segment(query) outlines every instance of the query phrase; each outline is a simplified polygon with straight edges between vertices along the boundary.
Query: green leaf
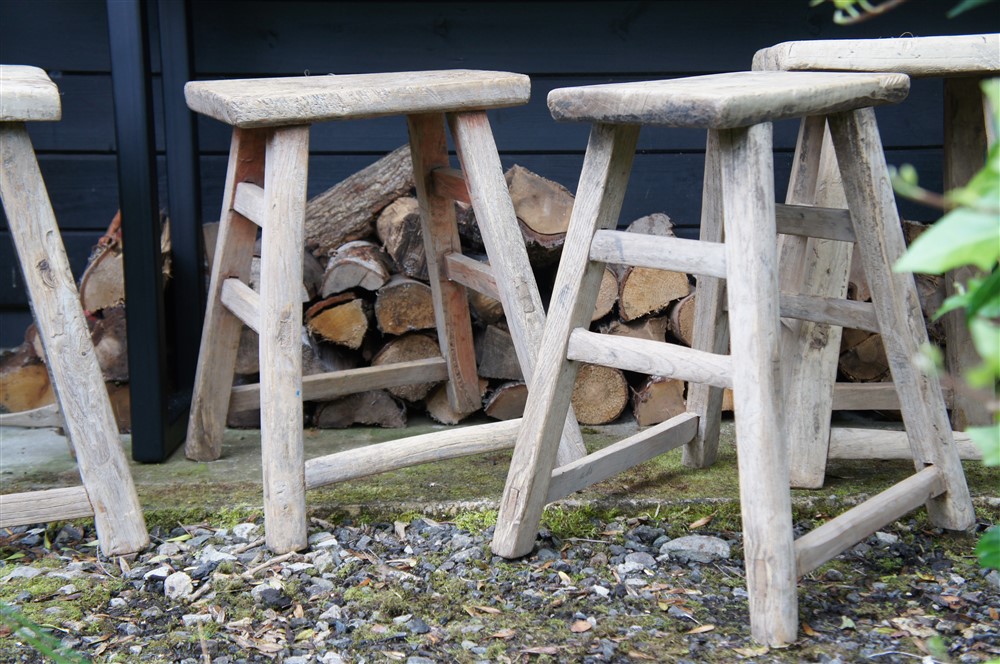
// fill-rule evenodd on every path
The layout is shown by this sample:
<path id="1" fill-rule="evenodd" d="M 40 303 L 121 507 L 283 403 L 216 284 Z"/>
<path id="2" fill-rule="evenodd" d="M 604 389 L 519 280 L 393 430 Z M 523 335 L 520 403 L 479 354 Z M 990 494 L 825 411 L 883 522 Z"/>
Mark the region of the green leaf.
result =
<path id="1" fill-rule="evenodd" d="M 1000 218 L 995 214 L 987 214 L 964 208 L 959 208 L 947 214 L 916 239 L 894 267 L 896 272 L 919 272 L 931 274 L 941 274 L 953 268 L 965 265 L 974 265 L 985 271 L 991 269 L 1000 254 Z"/>
<path id="2" fill-rule="evenodd" d="M 1000 570 L 1000 526 L 995 525 L 988 530 L 982 537 L 976 547 L 976 554 L 982 567 L 996 569 Z"/>
<path id="3" fill-rule="evenodd" d="M 957 4 L 957 5 L 947 12 L 946 16 L 950 19 L 960 15 L 965 12 L 989 3 L 993 0 L 963 0 Z"/>
<path id="4" fill-rule="evenodd" d="M 983 455 L 982 463 L 987 466 L 1000 466 L 1000 422 L 991 426 L 979 427 L 971 427 L 967 428 L 966 432 L 975 445 L 979 448 Z"/>
<path id="5" fill-rule="evenodd" d="M 848 629 L 852 630 L 856 629 L 856 625 L 852 619 L 846 616 L 842 616 L 842 622 L 839 629 Z"/>

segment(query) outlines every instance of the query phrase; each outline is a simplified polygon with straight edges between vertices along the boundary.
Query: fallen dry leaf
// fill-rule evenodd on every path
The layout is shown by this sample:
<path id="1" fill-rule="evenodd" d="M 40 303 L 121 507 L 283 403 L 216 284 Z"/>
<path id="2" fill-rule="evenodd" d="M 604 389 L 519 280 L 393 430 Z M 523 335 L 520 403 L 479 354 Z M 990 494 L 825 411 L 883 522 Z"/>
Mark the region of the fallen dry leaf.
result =
<path id="1" fill-rule="evenodd" d="M 563 583 L 568 585 L 572 584 L 572 578 L 566 573 L 562 571 L 558 571 L 558 576 L 559 574 L 560 579 Z"/>
<path id="2" fill-rule="evenodd" d="M 746 658 L 751 658 L 761 656 L 767 654 L 770 649 L 766 646 L 758 646 L 760 647 L 733 648 L 733 651 Z"/>
<path id="3" fill-rule="evenodd" d="M 585 620 L 576 620 L 571 626 L 571 632 L 576 633 L 581 633 L 586 632 L 592 629 L 593 625 L 589 621 Z"/>
<path id="4" fill-rule="evenodd" d="M 712 513 L 689 524 L 688 529 L 693 530 L 705 526 L 713 520 L 715 513 Z"/>
<path id="5" fill-rule="evenodd" d="M 501 610 L 494 607 L 474 605 L 472 608 L 485 613 L 495 615 L 502 613 Z"/>
<path id="6" fill-rule="evenodd" d="M 802 628 L 803 632 L 808 636 L 813 637 L 819 635 L 808 623 L 802 622 Z"/>
<path id="7" fill-rule="evenodd" d="M 715 630 L 715 624 L 706 624 L 698 626 L 687 631 L 686 634 L 697 634 L 709 632 Z"/>
<path id="8" fill-rule="evenodd" d="M 630 651 L 627 653 L 629 658 L 640 660 L 649 661 L 658 661 L 658 658 L 654 657 L 638 651 Z"/>
<path id="9" fill-rule="evenodd" d="M 521 652 L 526 654 L 549 655 L 554 655 L 558 654 L 559 648 L 555 646 L 543 646 L 539 647 L 535 647 L 522 650 Z"/>
<path id="10" fill-rule="evenodd" d="M 489 638 L 492 638 L 504 640 L 508 640 L 514 638 L 516 635 L 516 631 L 513 629 L 505 629 L 493 633 L 489 635 Z"/>
<path id="11" fill-rule="evenodd" d="M 386 656 L 389 659 L 397 661 L 401 661 L 406 658 L 406 654 L 402 652 L 398 651 L 383 651 L 382 655 Z"/>

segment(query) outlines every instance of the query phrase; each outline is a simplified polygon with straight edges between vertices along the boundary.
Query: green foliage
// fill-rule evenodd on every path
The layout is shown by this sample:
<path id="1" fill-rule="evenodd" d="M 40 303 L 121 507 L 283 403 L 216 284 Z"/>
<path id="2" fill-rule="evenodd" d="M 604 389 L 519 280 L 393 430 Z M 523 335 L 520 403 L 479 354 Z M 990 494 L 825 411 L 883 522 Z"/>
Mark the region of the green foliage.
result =
<path id="1" fill-rule="evenodd" d="M 894 9 L 907 2 L 909 0 L 884 0 L 880 2 L 865 0 L 810 0 L 810 6 L 817 6 L 828 2 L 834 5 L 835 9 L 833 20 L 837 25 L 852 25 L 875 17 Z M 990 3 L 995 0 L 962 0 L 946 13 L 947 17 L 952 18 L 968 11 Z"/>
<path id="2" fill-rule="evenodd" d="M 41 654 L 49 658 L 56 664 L 84 664 L 88 661 L 78 654 L 66 651 L 59 642 L 41 627 L 27 618 L 15 608 L 0 602 L 0 622 L 10 628 L 14 636 L 30 645 Z"/>
<path id="3" fill-rule="evenodd" d="M 895 267 L 896 271 L 938 274 L 970 264 L 982 271 L 983 275 L 972 278 L 964 285 L 958 283 L 958 293 L 946 300 L 937 315 L 956 310 L 964 310 L 971 337 L 982 364 L 969 370 L 964 378 L 974 387 L 988 389 L 996 403 L 1000 381 L 1000 246 L 1000 144 L 995 143 L 988 153 L 985 165 L 966 186 L 947 193 L 944 200 L 955 207 L 914 241 Z M 983 453 L 984 465 L 1000 466 L 1000 418 L 994 402 L 995 421 L 992 426 L 970 428 L 967 432 Z M 976 552 L 982 566 L 1000 569 L 1000 526 L 993 526 L 977 545 Z M 898 193 L 927 200 L 927 193 L 917 183 L 913 167 L 899 170 L 893 180 Z M 1000 130 L 1000 78 L 983 82 L 982 87 L 992 111 L 990 115 L 994 132 Z"/>

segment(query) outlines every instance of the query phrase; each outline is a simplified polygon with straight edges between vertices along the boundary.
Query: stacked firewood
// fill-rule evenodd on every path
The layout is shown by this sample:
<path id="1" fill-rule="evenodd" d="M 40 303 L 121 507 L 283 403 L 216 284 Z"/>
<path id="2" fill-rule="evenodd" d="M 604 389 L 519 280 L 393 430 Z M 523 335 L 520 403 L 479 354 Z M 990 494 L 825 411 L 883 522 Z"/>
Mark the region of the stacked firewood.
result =
<path id="1" fill-rule="evenodd" d="M 440 356 L 408 146 L 404 146 L 307 202 L 302 293 L 304 324 L 302 336 L 303 372 L 308 375 Z M 483 398 L 481 410 L 456 414 L 449 406 L 443 382 L 364 392 L 328 401 L 305 404 L 306 424 L 323 428 L 343 428 L 354 424 L 405 427 L 408 415 L 425 413 L 444 424 L 455 424 L 477 412 L 498 420 L 520 417 L 528 394 L 500 302 L 469 290 L 478 370 Z M 684 273 L 610 265 L 606 267 L 590 327 L 593 331 L 690 345 L 696 294 L 694 278 Z M 93 324 L 93 338 L 123 430 L 128 428 L 128 381 L 120 237 L 113 226 L 98 246 L 80 285 L 81 297 Z M 680 381 L 585 364 L 581 369 L 573 393 L 573 407 L 581 424 L 606 424 L 630 413 L 641 426 L 658 423 L 684 411 L 686 385 Z M 554 280 L 573 204 L 573 195 L 560 185 L 517 165 L 505 175 L 530 261 L 544 302 Z M 24 345 L 0 358 L 0 412 L 30 410 L 54 399 L 35 334 L 29 328 Z M 865 382 L 886 380 L 889 372 L 878 334 L 844 330 L 840 366 L 841 379 Z M 236 362 L 236 386 L 259 381 L 257 334 L 244 327 Z M 486 260 L 485 251 L 474 214 L 467 205 L 455 203 L 463 254 Z M 674 228 L 667 214 L 655 213 L 630 222 L 628 231 L 672 236 Z M 235 427 L 259 427 L 259 412 L 240 405 L 230 409 L 228 424 Z M 940 282 L 919 280 L 926 311 L 934 311 L 940 300 Z M 217 224 L 206 224 L 207 265 L 211 265 Z M 851 285 L 853 299 L 868 299 L 863 278 L 855 276 Z M 255 287 L 259 269 L 259 251 L 252 272 L 251 286 Z M 923 227 L 907 224 L 908 240 Z M 943 342 L 937 326 L 931 328 L 933 340 Z M 164 250 L 169 252 L 169 238 L 165 229 Z M 724 399 L 724 408 L 731 409 L 731 398 Z"/>

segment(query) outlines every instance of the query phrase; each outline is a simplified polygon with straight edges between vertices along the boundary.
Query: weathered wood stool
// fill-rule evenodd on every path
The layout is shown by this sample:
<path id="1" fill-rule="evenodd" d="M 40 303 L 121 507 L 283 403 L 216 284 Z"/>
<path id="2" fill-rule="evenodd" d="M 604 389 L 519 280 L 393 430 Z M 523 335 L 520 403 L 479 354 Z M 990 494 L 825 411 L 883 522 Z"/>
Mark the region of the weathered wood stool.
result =
<path id="1" fill-rule="evenodd" d="M 118 430 L 58 227 L 25 124 L 30 121 L 55 121 L 61 118 L 60 92 L 42 69 L 28 66 L 0 65 L 0 195 L 25 281 L 49 372 L 69 438 L 75 451 L 83 486 L 0 495 L 0 527 L 94 516 L 101 551 L 108 556 L 140 551 L 149 542 L 143 515 L 119 437 Z"/>
<path id="2" fill-rule="evenodd" d="M 681 445 L 687 445 L 697 457 L 701 430 L 718 418 L 719 407 L 709 408 L 709 391 L 721 398 L 722 387 L 733 388 L 747 581 L 753 637 L 770 645 L 795 640 L 797 628 L 796 580 L 867 535 L 926 501 L 935 524 L 961 530 L 973 524 L 972 505 L 951 436 L 939 384 L 916 371 L 909 361 L 926 338 L 912 276 L 891 273 L 891 265 L 904 248 L 871 106 L 901 100 L 908 93 L 908 79 L 901 75 L 779 72 L 748 72 L 669 80 L 552 90 L 547 101 L 555 119 L 593 122 L 576 199 L 527 406 L 515 448 L 492 545 L 496 554 L 514 558 L 532 550 L 543 505 Z M 854 305 L 828 301 L 821 307 L 803 307 L 804 300 L 779 297 L 776 247 L 777 232 L 831 237 L 855 234 L 875 293 L 874 313 L 886 335 L 918 473 L 794 542 L 793 538 L 779 348 L 780 315 L 835 319 L 854 313 Z M 580 361 L 690 381 L 688 412 L 552 472 L 559 433 Z M 708 129 L 700 241 L 647 236 L 615 230 L 641 125 L 659 125 Z M 693 347 L 591 333 L 587 329 L 604 262 L 683 271 L 700 275 Z M 775 210 L 771 121 L 805 116 L 827 116 L 841 164 L 851 215 L 808 214 L 808 208 Z M 726 279 L 731 355 L 725 355 L 722 278 Z"/>
<path id="3" fill-rule="evenodd" d="M 944 190 L 964 185 L 984 162 L 987 142 L 980 80 L 1000 72 L 1000 34 L 865 40 L 827 40 L 786 42 L 757 52 L 753 69 L 768 70 L 899 72 L 915 78 L 942 78 L 944 85 Z M 791 482 L 793 487 L 815 488 L 823 485 L 832 431 L 831 410 L 898 410 L 898 398 L 891 383 L 835 384 L 842 329 L 822 322 L 787 321 L 782 344 L 789 359 L 785 366 L 785 388 L 791 415 L 789 421 Z M 783 292 L 833 298 L 845 298 L 851 273 L 852 243 L 833 240 L 789 236 L 781 238 L 781 287 Z M 825 123 L 818 118 L 803 119 L 787 201 L 791 204 L 819 204 L 829 207 L 846 207 L 828 137 L 824 146 Z M 944 317 L 946 365 L 952 375 L 960 376 L 979 361 L 962 316 L 957 310 Z M 956 430 L 990 424 L 991 418 L 984 404 L 956 389 L 951 396 L 951 423 Z M 965 282 L 974 270 L 965 267 L 946 276 L 945 288 L 951 295 L 956 281 Z M 858 453 L 874 458 L 880 454 L 879 438 L 869 437 L 873 444 Z M 881 441 L 895 433 L 885 432 Z M 870 326 L 858 329 L 877 331 Z"/>
<path id="4" fill-rule="evenodd" d="M 261 385 L 238 387 L 233 398 L 259 400 L 262 416 L 265 527 L 268 546 L 277 553 L 306 547 L 305 489 L 419 463 L 512 446 L 516 423 L 485 425 L 486 429 L 407 439 L 398 445 L 383 444 L 303 462 L 302 401 L 446 379 L 453 408 L 466 412 L 481 407 L 466 287 L 488 293 L 501 300 L 524 376 L 531 376 L 544 322 L 544 311 L 530 267 L 485 110 L 527 103 L 531 85 L 527 76 L 501 72 L 457 70 L 356 75 L 193 82 L 184 89 L 191 109 L 234 126 L 231 152 L 186 447 L 187 457 L 205 461 L 219 457 L 242 322 L 259 332 Z M 310 123 L 403 114 L 407 119 L 438 333 L 443 359 L 424 360 L 302 377 L 300 284 Z M 461 254 L 452 200 L 464 200 L 473 206 L 490 262 L 488 266 Z M 258 225 L 263 229 L 260 296 L 247 284 Z M 581 457 L 585 450 L 575 419 L 566 415 L 566 459 Z M 445 125 L 449 125 L 462 170 L 449 169 Z"/>

